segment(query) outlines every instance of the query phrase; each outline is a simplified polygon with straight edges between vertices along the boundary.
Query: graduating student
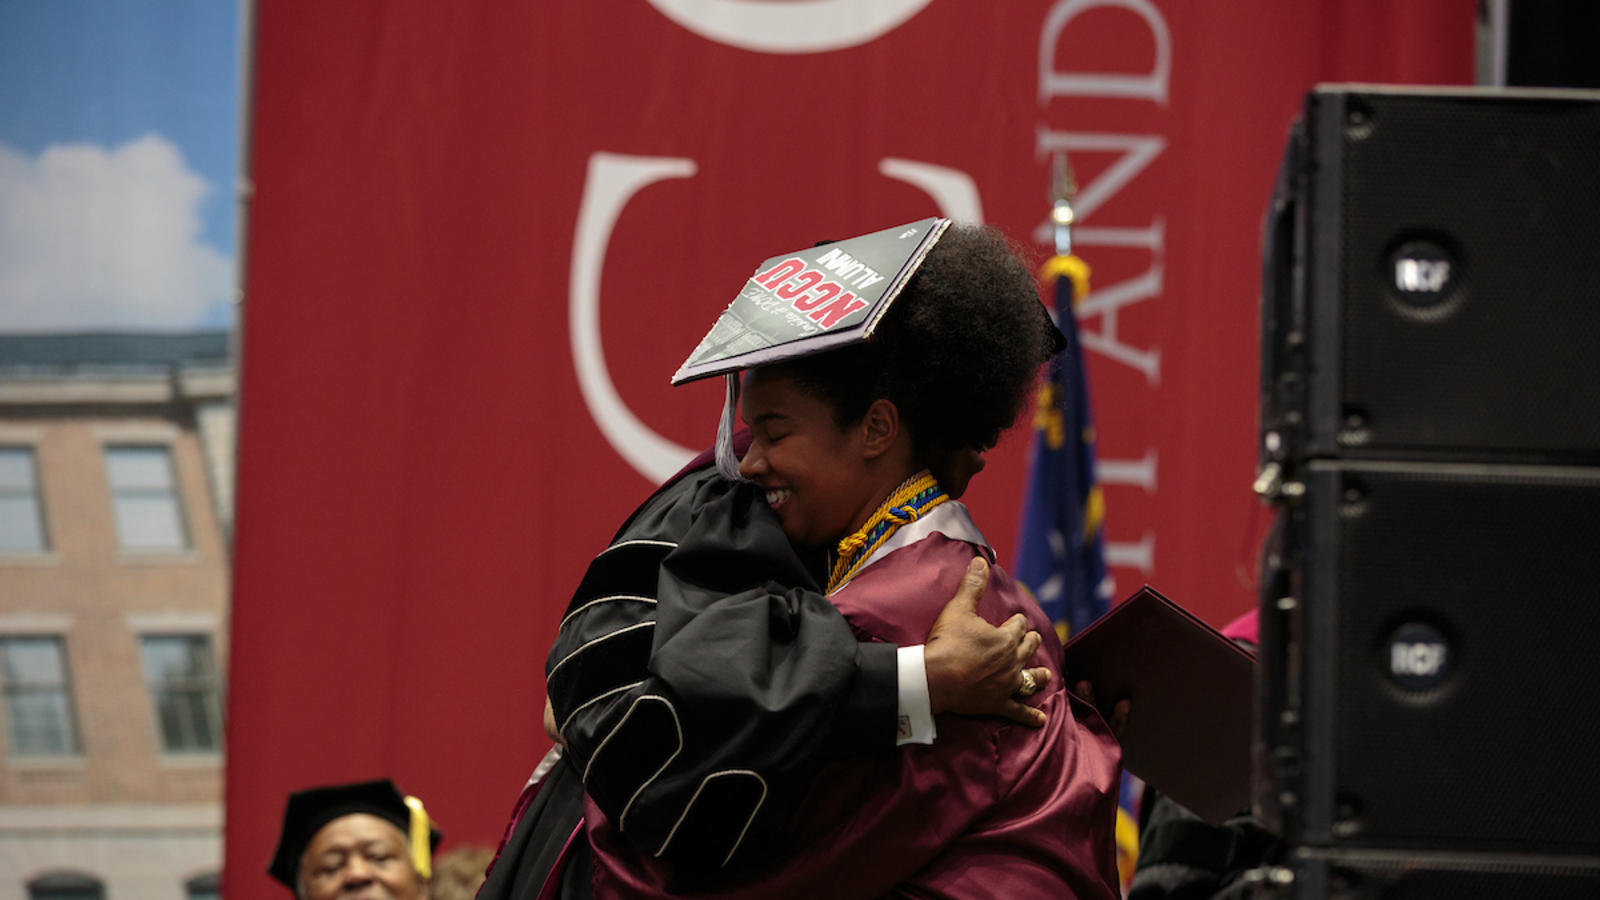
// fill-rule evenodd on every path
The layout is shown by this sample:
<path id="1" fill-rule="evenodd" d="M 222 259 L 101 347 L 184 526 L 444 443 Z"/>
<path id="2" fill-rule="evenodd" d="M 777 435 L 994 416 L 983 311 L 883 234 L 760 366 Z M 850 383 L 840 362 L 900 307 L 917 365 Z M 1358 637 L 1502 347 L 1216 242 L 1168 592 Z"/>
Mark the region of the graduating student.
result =
<path id="1" fill-rule="evenodd" d="M 1029 666 L 1042 638 L 1018 615 L 995 628 L 975 613 L 988 571 L 971 572 L 927 633 L 926 645 L 897 646 L 858 638 L 820 591 L 826 578 L 824 555 L 799 551 L 787 539 L 758 487 L 720 475 L 705 454 L 661 488 L 635 512 L 591 565 L 572 601 L 551 653 L 546 726 L 559 745 L 540 765 L 524 789 L 479 898 L 590 897 L 592 869 L 584 821 L 585 785 L 598 807 L 628 824 L 627 839 L 639 851 L 659 855 L 692 877 L 730 867 L 744 838 L 757 838 L 783 820 L 819 764 L 842 755 L 892 752 L 898 742 L 931 739 L 931 712 L 1002 716 L 1037 727 L 1045 716 L 1014 696 L 1025 680 L 1043 686 L 1051 676 L 1046 668 Z M 726 797 L 727 771 L 758 771 L 769 794 L 752 810 L 736 792 Z M 974 454 L 959 454 L 943 467 L 958 494 L 983 461 Z M 750 440 L 746 431 L 733 439 L 741 452 Z M 671 707 L 668 718 L 647 715 Z"/>
<path id="2" fill-rule="evenodd" d="M 382 780 L 318 787 L 290 794 L 285 810 L 279 843 L 268 870 L 272 877 L 286 886 L 298 900 L 333 900 L 340 897 L 381 896 L 397 900 L 428 900 L 433 853 L 442 837 L 417 798 L 402 795 L 391 780 Z"/>
<path id="3" fill-rule="evenodd" d="M 731 306 L 687 366 L 735 347 L 701 373 L 748 369 L 742 411 L 754 438 L 737 469 L 765 502 L 751 509 L 749 484 L 713 479 L 698 484 L 707 507 L 730 497 L 729 513 L 688 522 L 671 546 L 624 539 L 610 553 L 658 553 L 660 599 L 679 592 L 740 599 L 680 605 L 698 614 L 642 620 L 622 587 L 580 591 L 546 667 L 555 714 L 587 787 L 584 830 L 593 852 L 596 896 L 643 896 L 694 891 L 723 896 L 878 896 L 897 890 L 941 896 L 1117 896 L 1112 831 L 1119 755 L 1114 737 L 1095 711 L 1059 688 L 1059 650 L 1045 618 L 1020 587 L 996 569 L 977 611 L 991 623 L 1020 615 L 1047 636 L 1029 662 L 1056 675 L 1035 693 L 1037 676 L 1018 677 L 1017 691 L 1047 718 L 1037 730 L 1005 720 L 939 716 L 935 730 L 902 723 L 917 741 L 890 751 L 884 731 L 875 753 L 862 753 L 861 739 L 874 733 L 840 692 L 813 687 L 859 682 L 836 657 L 786 645 L 792 635 L 839 628 L 822 610 L 798 618 L 773 612 L 811 607 L 779 599 L 808 573 L 780 570 L 742 526 L 774 516 L 784 538 L 828 555 L 827 600 L 844 616 L 850 640 L 888 648 L 921 640 L 956 587 L 994 558 L 972 519 L 931 473 L 959 454 L 988 449 L 1014 420 L 1033 378 L 1059 339 L 1041 306 L 1031 274 L 996 231 L 957 225 L 935 240 L 917 232 L 932 221 L 867 237 L 912 236 L 922 241 L 891 265 L 859 266 L 872 249 L 849 240 L 825 251 L 835 266 L 813 265 L 823 253 L 766 268 L 745 290 L 760 303 Z M 842 346 L 814 339 L 781 341 L 752 308 L 774 309 L 763 290 L 802 312 L 844 292 L 828 273 L 868 286 L 875 275 L 914 271 L 885 314 Z M 712 879 L 671 857 L 683 834 L 726 867 Z M 729 730 L 779 750 L 754 759 L 719 756 Z M 787 728 L 773 709 L 811 711 L 808 728 Z M 676 771 L 680 759 L 713 760 L 689 774 Z M 652 794 L 675 785 L 674 802 L 649 802 Z M 807 768 L 818 756 L 833 759 L 811 779 Z M 726 427 L 719 443 L 724 469 L 731 456 Z M 797 677 L 765 677 L 773 661 Z M 729 547 L 748 549 L 744 562 L 728 560 Z"/>

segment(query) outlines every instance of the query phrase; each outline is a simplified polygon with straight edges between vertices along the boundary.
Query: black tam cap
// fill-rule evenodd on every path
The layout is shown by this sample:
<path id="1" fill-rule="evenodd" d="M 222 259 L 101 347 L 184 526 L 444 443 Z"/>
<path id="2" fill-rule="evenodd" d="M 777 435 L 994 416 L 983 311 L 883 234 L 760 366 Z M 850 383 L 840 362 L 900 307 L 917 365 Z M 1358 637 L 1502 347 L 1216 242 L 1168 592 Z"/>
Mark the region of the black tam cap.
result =
<path id="1" fill-rule="evenodd" d="M 268 869 L 269 874 L 292 890 L 296 889 L 301 858 L 312 839 L 321 828 L 337 818 L 356 813 L 366 813 L 391 822 L 406 836 L 413 867 L 425 878 L 431 877 L 431 856 L 442 838 L 442 833 L 434 826 L 417 798 L 403 795 L 389 779 L 320 787 L 291 793 L 285 809 L 279 843 Z"/>

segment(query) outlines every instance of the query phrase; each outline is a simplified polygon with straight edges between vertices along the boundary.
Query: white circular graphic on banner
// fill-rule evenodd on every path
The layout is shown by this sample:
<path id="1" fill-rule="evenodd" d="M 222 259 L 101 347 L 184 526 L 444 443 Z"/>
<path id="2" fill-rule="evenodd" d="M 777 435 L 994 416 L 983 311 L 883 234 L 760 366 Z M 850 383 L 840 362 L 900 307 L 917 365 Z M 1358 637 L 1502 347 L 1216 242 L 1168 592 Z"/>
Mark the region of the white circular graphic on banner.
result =
<path id="1" fill-rule="evenodd" d="M 614 227 L 633 195 L 658 181 L 695 176 L 698 165 L 690 158 L 648 157 L 596 152 L 589 159 L 575 230 L 569 274 L 569 338 L 580 389 L 588 409 L 608 442 L 630 466 L 653 483 L 660 483 L 687 463 L 696 454 L 657 433 L 628 407 L 613 383 L 602 346 L 600 319 L 602 269 Z M 922 188 L 935 202 L 943 215 L 959 220 L 983 222 L 981 200 L 974 179 L 959 170 L 920 161 L 884 157 L 879 164 L 880 175 Z"/>
<path id="2" fill-rule="evenodd" d="M 610 445 L 634 468 L 653 483 L 660 483 L 693 458 L 695 452 L 666 439 L 640 420 L 626 405 L 612 382 L 602 348 L 600 328 L 600 283 L 604 259 L 614 225 L 633 194 L 658 180 L 693 177 L 697 168 L 693 160 L 667 157 L 635 157 L 601 152 L 590 156 L 577 224 L 570 269 L 569 334 L 581 392 L 590 411 Z"/>
<path id="3" fill-rule="evenodd" d="M 930 0 L 881 0 L 867 3 L 860 0 L 789 0 L 785 2 L 763 2 L 759 0 L 647 0 L 653 7 L 682 27 L 708 40 L 756 52 L 778 54 L 816 53 L 852 47 L 869 42 L 903 24 L 929 4 Z"/>

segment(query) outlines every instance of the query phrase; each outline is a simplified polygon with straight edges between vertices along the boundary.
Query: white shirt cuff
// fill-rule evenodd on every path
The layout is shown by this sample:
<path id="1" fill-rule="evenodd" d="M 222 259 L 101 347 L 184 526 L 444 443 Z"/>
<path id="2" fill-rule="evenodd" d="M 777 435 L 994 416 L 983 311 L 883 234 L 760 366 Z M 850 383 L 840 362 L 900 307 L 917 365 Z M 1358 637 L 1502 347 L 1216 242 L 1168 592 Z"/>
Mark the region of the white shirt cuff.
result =
<path id="1" fill-rule="evenodd" d="M 897 746 L 911 743 L 930 744 L 934 742 L 936 735 L 927 680 L 923 646 L 898 647 L 897 658 L 898 668 L 897 687 L 898 699 Z"/>

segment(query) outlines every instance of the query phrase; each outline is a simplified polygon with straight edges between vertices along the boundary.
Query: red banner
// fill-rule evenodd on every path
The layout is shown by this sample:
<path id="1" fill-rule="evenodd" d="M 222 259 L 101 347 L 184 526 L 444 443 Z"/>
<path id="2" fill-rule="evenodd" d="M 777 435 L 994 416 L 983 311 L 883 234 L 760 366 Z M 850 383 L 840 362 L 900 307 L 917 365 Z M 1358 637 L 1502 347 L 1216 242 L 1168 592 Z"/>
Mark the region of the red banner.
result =
<path id="1" fill-rule="evenodd" d="M 493 842 L 522 782 L 542 751 L 543 661 L 560 612 L 583 567 L 649 487 L 711 441 L 721 400 L 715 384 L 670 388 L 667 380 L 759 260 L 781 251 L 939 213 L 994 222 L 1044 255 L 1051 154 L 1067 152 L 1081 185 L 1077 250 L 1094 268 L 1093 290 L 1080 311 L 1098 421 L 1111 562 L 1121 596 L 1147 581 L 1215 622 L 1251 605 L 1255 548 L 1267 518 L 1251 498 L 1255 435 L 1259 226 L 1289 122 L 1312 83 L 1337 80 L 1464 84 L 1472 78 L 1473 0 L 1192 3 L 1163 0 L 1084 0 L 991 4 L 896 0 L 520 3 L 329 3 L 283 0 L 257 6 L 229 736 L 226 893 L 257 896 L 286 792 L 313 784 L 386 775 L 425 799 L 453 842 Z M 1005 560 L 1011 558 L 1022 490 L 1026 428 L 1002 443 L 968 500 Z"/>

